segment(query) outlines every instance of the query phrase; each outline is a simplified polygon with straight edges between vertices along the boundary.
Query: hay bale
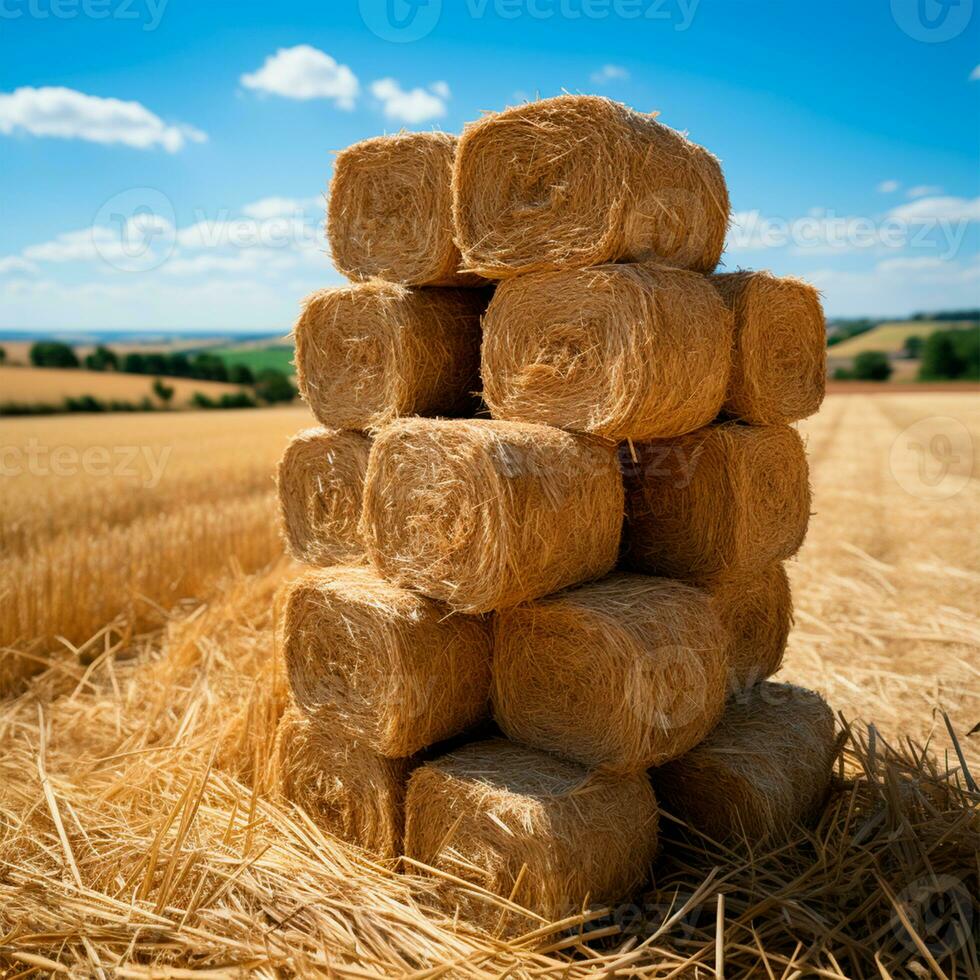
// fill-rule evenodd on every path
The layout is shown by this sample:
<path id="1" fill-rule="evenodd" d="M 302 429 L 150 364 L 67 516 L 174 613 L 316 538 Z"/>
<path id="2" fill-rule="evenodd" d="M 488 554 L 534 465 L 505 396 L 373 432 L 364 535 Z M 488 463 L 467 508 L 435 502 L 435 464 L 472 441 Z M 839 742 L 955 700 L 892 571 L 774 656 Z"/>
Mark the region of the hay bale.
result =
<path id="1" fill-rule="evenodd" d="M 818 694 L 792 685 L 766 682 L 731 700 L 720 722 L 705 741 L 680 758 L 654 771 L 652 779 L 665 809 L 685 820 L 691 827 L 717 841 L 743 836 L 751 844 L 788 836 L 796 824 L 810 820 L 827 793 L 836 751 L 833 712 Z"/>
<path id="2" fill-rule="evenodd" d="M 817 411 L 824 397 L 826 377 L 826 328 L 818 291 L 803 280 L 790 277 L 777 277 L 766 271 L 741 271 L 711 277 L 711 281 L 734 314 L 734 340 L 732 373 L 724 410 L 730 415 L 754 424 L 788 423 L 811 415 Z"/>
<path id="3" fill-rule="evenodd" d="M 627 524 L 624 530 L 624 564 L 631 569 L 674 578 L 700 580 L 726 572 L 760 570 L 797 552 L 806 534 L 810 508 L 810 492 L 805 451 L 799 433 L 787 426 L 752 427 L 733 422 L 710 426 L 685 436 L 622 447 L 621 454 L 626 491 Z"/>
<path id="4" fill-rule="evenodd" d="M 306 716 L 293 705 L 284 712 L 276 731 L 274 761 L 278 791 L 302 809 L 321 830 L 389 859 L 399 856 L 402 846 L 405 786 L 415 762 L 411 759 L 390 759 Z"/>
<path id="5" fill-rule="evenodd" d="M 278 465 L 277 484 L 283 534 L 289 553 L 296 559 L 314 565 L 353 563 L 364 559 L 364 548 L 357 529 L 370 442 L 369 436 L 353 431 L 340 431 L 317 427 L 303 430 L 291 439 Z"/>
<path id="6" fill-rule="evenodd" d="M 593 905 L 620 901 L 645 879 L 657 848 L 658 806 L 646 774 L 620 778 L 589 772 L 573 763 L 500 739 L 473 744 L 419 767 L 410 779 L 406 799 L 405 853 L 412 858 L 513 902 L 550 921 L 581 910 L 586 901 Z M 508 924 L 501 908 L 475 893 L 456 889 L 452 896 L 465 916 L 490 927 L 533 928 L 535 921 L 516 913 Z"/>
<path id="7" fill-rule="evenodd" d="M 482 374 L 485 400 L 495 418 L 544 423 L 617 440 L 645 440 L 679 435 L 707 425 L 718 416 L 727 388 L 732 331 L 731 314 L 707 279 L 695 273 L 653 265 L 611 264 L 583 270 L 535 273 L 504 281 L 498 288 L 483 320 Z"/>
<path id="8" fill-rule="evenodd" d="M 455 615 L 435 601 L 391 584 L 364 567 L 338 567 L 310 572 L 290 584 L 286 607 L 284 657 L 295 701 L 304 712 L 387 757 L 406 757 L 427 746 L 461 732 L 488 715 L 491 641 L 489 623 L 477 618 Z"/>
<path id="9" fill-rule="evenodd" d="M 360 529 L 371 560 L 385 578 L 443 601 L 460 612 L 480 613 L 521 602 L 606 573 L 615 563 L 622 520 L 623 494 L 614 445 L 544 426 L 487 420 L 445 421 L 404 418 L 378 433 L 369 458 Z"/>
<path id="10" fill-rule="evenodd" d="M 457 289 L 414 289 L 379 281 L 321 290 L 307 297 L 294 330 L 299 390 L 322 425 L 340 429 L 368 429 L 403 415 L 465 414 L 473 409 L 472 393 L 478 386 L 480 333 L 479 319 L 489 297 L 485 291 Z"/>
<path id="11" fill-rule="evenodd" d="M 568 95 L 533 102 L 489 115 L 466 127 L 458 145 L 453 175 L 453 218 L 464 267 L 492 279 L 526 272 L 590 266 L 617 260 L 635 261 L 658 258 L 677 266 L 707 273 L 715 269 L 724 246 L 730 210 L 728 195 L 720 164 L 710 153 L 655 120 L 655 114 L 641 114 L 602 97 Z"/>
<path id="12" fill-rule="evenodd" d="M 348 278 L 358 281 L 378 278 L 410 285 L 463 286 L 482 282 L 475 275 L 459 272 L 460 254 L 454 242 L 451 209 L 451 175 L 457 140 L 453 135 L 436 132 L 403 132 L 357 142 L 338 154 L 330 187 L 327 229 L 334 264 Z"/>
<path id="13" fill-rule="evenodd" d="M 505 610 L 495 616 L 492 700 L 495 719 L 508 737 L 582 763 L 620 773 L 640 772 L 679 756 L 703 739 L 721 717 L 726 696 L 729 642 L 708 592 L 680 582 L 632 574 L 615 575 Z"/>
<path id="14" fill-rule="evenodd" d="M 729 653 L 729 692 L 740 692 L 768 678 L 778 671 L 781 665 L 793 619 L 792 599 L 789 581 L 783 563 L 775 562 L 760 571 L 723 574 L 702 583 L 714 598 L 717 611 L 731 642 Z"/>

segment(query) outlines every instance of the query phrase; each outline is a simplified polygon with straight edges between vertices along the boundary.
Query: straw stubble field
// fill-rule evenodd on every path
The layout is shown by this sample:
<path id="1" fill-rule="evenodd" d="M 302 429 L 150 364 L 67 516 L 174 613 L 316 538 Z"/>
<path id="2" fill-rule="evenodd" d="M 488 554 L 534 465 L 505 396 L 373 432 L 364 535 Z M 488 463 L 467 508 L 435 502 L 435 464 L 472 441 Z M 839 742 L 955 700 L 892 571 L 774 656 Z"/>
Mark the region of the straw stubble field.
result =
<path id="1" fill-rule="evenodd" d="M 276 531 L 273 467 L 289 436 L 312 422 L 304 409 L 258 412 L 13 420 L 0 424 L 3 457 L 0 592 L 4 684 L 26 664 L 50 666 L 0 705 L 0 963 L 24 970 L 70 964 L 83 973 L 148 976 L 154 961 L 218 970 L 246 965 L 270 975 L 276 969 L 399 972 L 425 968 L 558 971 L 575 940 L 558 931 L 543 949 L 491 939 L 426 912 L 435 881 L 398 876 L 322 835 L 299 811 L 287 812 L 271 795 L 274 722 L 286 701 L 275 596 L 300 567 L 284 558 Z M 967 734 L 980 718 L 980 624 L 975 607 L 980 565 L 975 527 L 980 497 L 976 452 L 921 459 L 899 437 L 922 418 L 951 417 L 980 445 L 980 405 L 971 393 L 834 395 L 800 429 L 808 444 L 814 489 L 812 528 L 799 558 L 789 564 L 797 615 L 780 679 L 816 688 L 850 721 L 875 724 L 873 760 L 912 737 L 956 765 L 945 716 L 973 773 L 980 769 L 980 736 Z M 771 963 L 758 955 L 734 891 L 722 932 L 730 961 L 766 963 L 779 973 L 795 965 L 792 938 L 810 928 L 792 909 L 824 899 L 801 879 L 793 885 L 783 917 L 768 918 L 760 943 L 775 949 Z M 665 976 L 710 942 L 704 927 L 687 922 L 682 940 L 650 924 L 644 945 L 578 955 L 580 966 L 647 963 L 648 975 Z M 928 467 L 942 464 L 965 484 L 954 496 L 936 501 Z M 779 903 L 780 884 L 762 875 L 747 892 Z M 715 907 L 718 880 L 677 899 Z M 831 977 L 834 955 L 804 953 Z M 886 916 L 880 943 L 900 943 Z M 662 871 L 661 888 L 678 876 L 677 866 Z M 838 936 L 836 957 L 856 953 Z M 792 862 L 783 856 L 779 874 L 792 875 Z M 654 947 L 659 959 L 641 960 Z"/>

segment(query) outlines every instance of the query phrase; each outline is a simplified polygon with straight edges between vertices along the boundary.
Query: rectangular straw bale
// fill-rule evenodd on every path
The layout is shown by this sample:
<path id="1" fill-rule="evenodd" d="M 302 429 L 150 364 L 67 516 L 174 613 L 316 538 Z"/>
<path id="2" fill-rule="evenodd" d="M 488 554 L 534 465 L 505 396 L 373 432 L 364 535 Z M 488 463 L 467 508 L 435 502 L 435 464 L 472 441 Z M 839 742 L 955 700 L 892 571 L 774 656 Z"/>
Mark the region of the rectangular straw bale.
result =
<path id="1" fill-rule="evenodd" d="M 376 280 L 369 282 L 318 291 L 307 297 L 294 329 L 298 389 L 321 425 L 339 429 L 370 429 L 404 415 L 458 415 L 471 413 L 476 403 L 473 394 L 479 386 L 480 317 L 489 299 L 489 291 L 468 289 L 416 289 Z"/>
<path id="2" fill-rule="evenodd" d="M 436 601 L 386 582 L 366 567 L 337 567 L 309 572 L 290 584 L 286 603 L 284 657 L 295 701 L 303 711 L 382 755 L 403 758 L 468 728 L 488 715 L 491 646 L 490 623 L 479 618 L 455 614 Z"/>
<path id="3" fill-rule="evenodd" d="M 361 281 L 377 278 L 415 286 L 472 286 L 484 282 L 478 276 L 459 271 L 460 253 L 453 240 L 451 205 L 451 173 L 458 138 L 442 132 L 401 132 L 360 141 L 346 148 L 336 158 L 330 188 L 327 230 L 334 265 L 351 280 Z"/>
<path id="4" fill-rule="evenodd" d="M 316 566 L 358 562 L 366 558 L 358 527 L 370 439 L 363 433 L 314 427 L 301 431 L 291 439 L 278 465 L 277 484 L 282 529 L 288 552 L 296 559 Z"/>
<path id="5" fill-rule="evenodd" d="M 620 901 L 645 880 L 657 849 L 658 806 L 646 774 L 624 777 L 589 772 L 578 765 L 502 739 L 473 744 L 419 767 L 410 779 L 406 800 L 405 853 L 411 858 L 470 883 L 474 890 L 454 889 L 447 893 L 463 915 L 479 924 L 508 932 L 531 930 L 541 923 L 534 915 L 549 921 L 582 911 L 587 899 L 592 906 Z M 491 896 L 508 899 L 533 914 L 507 913 Z"/>
<path id="6" fill-rule="evenodd" d="M 277 729 L 274 750 L 277 787 L 284 797 L 299 806 L 321 830 L 385 858 L 396 858 L 402 851 L 404 817 L 404 796 L 408 776 L 416 764 L 416 759 L 393 759 L 382 756 L 363 744 L 304 714 L 293 705 L 284 712 Z"/>
<path id="7" fill-rule="evenodd" d="M 440 600 L 458 611 L 481 614 L 606 574 L 616 561 L 622 519 L 623 493 L 614 444 L 540 425 L 484 420 L 403 419 L 382 429 L 373 442 L 366 478 L 361 527 L 368 554 L 379 573 L 394 582 Z"/>
<path id="8" fill-rule="evenodd" d="M 712 282 L 735 316 L 732 373 L 724 408 L 727 414 L 753 424 L 789 423 L 814 414 L 823 402 L 826 380 L 826 327 L 819 294 L 815 288 L 801 279 L 775 276 L 766 271 L 741 271 L 710 277 Z"/>
<path id="9" fill-rule="evenodd" d="M 709 736 L 689 753 L 652 772 L 654 785 L 665 810 L 682 819 L 694 830 L 718 841 L 740 838 L 752 846 L 789 836 L 797 825 L 812 820 L 829 787 L 836 750 L 833 713 L 819 694 L 791 685 L 765 682 L 732 699 L 718 725 Z"/>
<path id="10" fill-rule="evenodd" d="M 626 567 L 651 574 L 697 581 L 723 573 L 750 572 L 794 555 L 804 540 L 810 512 L 810 492 L 805 451 L 800 435 L 788 426 L 750 426 L 732 422 L 706 427 L 684 436 L 620 447 L 626 492 L 627 523 L 624 529 L 623 558 Z"/>
<path id="11" fill-rule="evenodd" d="M 676 266 L 707 273 L 715 269 L 724 246 L 731 207 L 719 160 L 681 134 L 656 121 L 655 114 L 638 113 L 621 104 L 596 96 L 565 95 L 536 101 L 491 114 L 467 126 L 459 142 L 453 171 L 453 218 L 464 267 L 492 279 L 528 272 L 591 266 L 613 261 L 659 259 Z"/>
<path id="12" fill-rule="evenodd" d="M 723 573 L 700 583 L 708 590 L 715 602 L 717 611 L 730 639 L 729 659 L 729 692 L 738 693 L 770 677 L 780 669 L 793 619 L 792 599 L 789 580 L 782 562 L 774 562 L 762 570 Z"/>
<path id="13" fill-rule="evenodd" d="M 549 424 L 614 440 L 645 440 L 681 435 L 710 423 L 718 416 L 727 390 L 732 342 L 732 315 L 708 279 L 695 273 L 656 265 L 623 263 L 578 270 L 533 273 L 504 280 L 496 291 L 483 320 L 482 373 L 485 401 L 495 418 Z"/>
<path id="14" fill-rule="evenodd" d="M 498 612 L 495 616 L 492 701 L 495 718 L 508 738 L 581 762 L 616 772 L 640 772 L 679 756 L 703 739 L 721 716 L 726 696 L 729 642 L 710 596 L 704 590 L 674 580 L 620 573 Z"/>

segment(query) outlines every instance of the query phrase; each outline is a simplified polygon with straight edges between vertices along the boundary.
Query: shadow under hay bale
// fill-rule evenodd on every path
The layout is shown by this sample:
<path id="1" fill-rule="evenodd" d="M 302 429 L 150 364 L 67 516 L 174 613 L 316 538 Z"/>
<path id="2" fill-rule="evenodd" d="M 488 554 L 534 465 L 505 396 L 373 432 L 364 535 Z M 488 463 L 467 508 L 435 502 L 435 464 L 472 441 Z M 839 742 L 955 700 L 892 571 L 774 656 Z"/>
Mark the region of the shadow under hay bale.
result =
<path id="1" fill-rule="evenodd" d="M 631 574 L 615 575 L 505 610 L 495 615 L 492 700 L 495 718 L 508 737 L 591 766 L 599 766 L 617 773 L 641 772 L 679 756 L 703 739 L 722 716 L 726 694 L 729 641 L 710 598 L 703 590 L 675 581 Z"/>
<path id="2" fill-rule="evenodd" d="M 475 406 L 474 392 L 479 385 L 480 316 L 489 300 L 489 291 L 460 289 L 416 289 L 375 280 L 366 283 L 321 290 L 307 297 L 295 328 L 297 378 L 301 394 L 321 425 L 339 429 L 370 429 L 404 415 L 467 415 Z"/>
<path id="3" fill-rule="evenodd" d="M 718 159 L 677 132 L 657 122 L 653 114 L 638 113 L 616 102 L 593 96 L 565 95 L 533 102 L 488 115 L 466 127 L 458 145 L 453 176 L 453 218 L 464 267 L 492 279 L 525 272 L 590 266 L 612 261 L 659 258 L 677 266 L 708 273 L 716 267 L 724 245 L 730 210 L 728 193 Z"/>
<path id="4" fill-rule="evenodd" d="M 788 578 L 782 562 L 775 562 L 761 571 L 723 574 L 699 583 L 710 592 L 715 601 L 719 616 L 730 637 L 729 660 L 729 691 L 737 693 L 766 679 L 778 671 L 781 665 L 793 619 L 792 597 Z"/>
<path id="5" fill-rule="evenodd" d="M 480 613 L 515 604 L 606 573 L 615 563 L 622 520 L 623 492 L 614 445 L 590 437 L 574 435 L 546 426 L 488 420 L 404 419 L 380 430 L 371 448 L 360 528 L 372 562 L 385 578 L 441 600 L 460 612 Z"/>
<path id="6" fill-rule="evenodd" d="M 731 416 L 755 424 L 790 423 L 814 414 L 823 402 L 826 382 L 826 327 L 818 291 L 800 278 L 774 276 L 767 271 L 741 272 L 711 276 L 711 281 L 734 314 L 734 338 L 732 372 L 724 410 Z"/>
<path id="7" fill-rule="evenodd" d="M 296 559 L 314 565 L 355 563 L 366 558 L 358 527 L 370 441 L 369 437 L 359 432 L 311 428 L 300 432 L 290 441 L 278 465 L 277 484 L 282 529 L 288 552 Z"/>
<path id="8" fill-rule="evenodd" d="M 488 715 L 491 644 L 489 623 L 479 618 L 453 614 L 438 602 L 388 583 L 366 567 L 339 567 L 309 572 L 291 584 L 286 607 L 284 657 L 296 704 L 310 716 L 388 757 L 405 757 L 468 728 Z"/>
<path id="9" fill-rule="evenodd" d="M 447 898 L 466 917 L 494 931 L 514 932 L 532 929 L 541 922 L 521 910 L 550 920 L 579 912 L 586 903 L 616 902 L 644 881 L 657 849 L 657 803 L 646 775 L 618 778 L 589 772 L 580 766 L 501 739 L 474 744 L 419 767 L 410 780 L 406 798 L 405 853 L 412 859 L 462 881 L 462 887 L 447 889 Z"/>
<path id="10" fill-rule="evenodd" d="M 788 835 L 795 825 L 811 820 L 827 792 L 837 751 L 832 710 L 818 694 L 792 685 L 765 682 L 731 699 L 720 722 L 706 739 L 687 754 L 652 772 L 653 782 L 664 809 L 685 821 L 695 830 L 718 842 L 740 837 L 752 845 Z"/>
<path id="11" fill-rule="evenodd" d="M 756 427 L 734 423 L 710 426 L 681 437 L 621 447 L 620 456 L 626 489 L 626 523 L 623 536 L 623 563 L 627 568 L 652 574 L 700 581 L 718 574 L 758 570 L 794 555 L 804 541 L 810 514 L 809 472 L 802 440 L 795 430 L 787 426 Z"/>
<path id="12" fill-rule="evenodd" d="M 416 763 L 410 758 L 391 759 L 380 755 L 364 745 L 306 716 L 293 705 L 283 714 L 276 732 L 274 758 L 278 789 L 284 797 L 299 806 L 321 830 L 385 858 L 396 858 L 402 851 L 405 788 L 408 777 Z"/>
<path id="13" fill-rule="evenodd" d="M 337 155 L 330 187 L 327 229 L 332 257 L 337 268 L 352 281 L 378 278 L 408 285 L 453 286 L 479 285 L 483 279 L 460 271 L 460 253 L 454 242 L 451 208 L 451 173 L 458 138 L 441 132 L 403 132 L 356 142 Z"/>
<path id="14" fill-rule="evenodd" d="M 495 418 L 544 423 L 617 440 L 643 440 L 676 436 L 707 425 L 719 415 L 727 388 L 732 336 L 732 315 L 707 279 L 695 273 L 651 265 L 611 264 L 583 270 L 535 273 L 506 280 L 498 288 L 483 320 L 482 373 L 485 400 Z"/>

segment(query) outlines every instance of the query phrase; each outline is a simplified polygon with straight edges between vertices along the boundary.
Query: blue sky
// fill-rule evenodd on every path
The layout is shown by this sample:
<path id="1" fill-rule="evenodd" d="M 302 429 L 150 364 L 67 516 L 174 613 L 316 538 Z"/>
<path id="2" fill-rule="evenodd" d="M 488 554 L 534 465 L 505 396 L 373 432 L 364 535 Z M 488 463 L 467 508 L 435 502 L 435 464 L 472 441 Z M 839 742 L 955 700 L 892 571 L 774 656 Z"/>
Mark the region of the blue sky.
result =
<path id="1" fill-rule="evenodd" d="M 829 315 L 891 315 L 980 304 L 980 11 L 980 0 L 886 0 L 813 4 L 730 0 L 452 0 L 321 0 L 317 3 L 172 0 L 0 0 L 0 328 L 286 330 L 304 293 L 341 280 L 328 261 L 319 228 L 333 152 L 358 139 L 401 128 L 457 130 L 480 112 L 565 91 L 607 94 L 688 133 L 723 159 L 736 217 L 724 264 L 806 276 L 822 290 Z"/>

